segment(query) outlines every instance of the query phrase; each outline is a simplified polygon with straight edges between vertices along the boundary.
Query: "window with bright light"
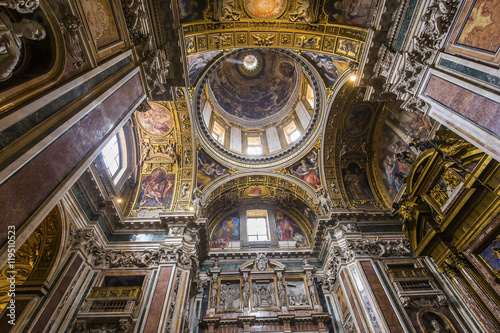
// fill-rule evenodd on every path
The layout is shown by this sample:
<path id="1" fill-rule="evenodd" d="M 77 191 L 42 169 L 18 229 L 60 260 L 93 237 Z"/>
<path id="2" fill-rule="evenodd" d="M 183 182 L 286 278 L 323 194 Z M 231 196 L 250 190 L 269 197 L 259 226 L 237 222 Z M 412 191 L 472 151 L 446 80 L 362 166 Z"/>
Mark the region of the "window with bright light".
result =
<path id="1" fill-rule="evenodd" d="M 269 235 L 269 231 L 267 219 L 267 210 L 247 210 L 247 231 L 248 241 L 269 241 L 270 239 Z"/>
<path id="2" fill-rule="evenodd" d="M 248 147 L 247 148 L 247 153 L 250 155 L 260 155 L 262 154 L 262 150 L 261 141 L 260 137 L 248 137 L 247 140 Z"/>
<path id="3" fill-rule="evenodd" d="M 297 127 L 294 120 L 283 129 L 285 133 L 287 142 L 289 144 L 295 141 L 299 138 L 301 134 Z"/>
<path id="4" fill-rule="evenodd" d="M 117 135 L 115 135 L 106 145 L 102 151 L 103 160 L 111 176 L 115 177 L 120 168 L 121 164 L 120 155 L 120 148 Z"/>
<path id="5" fill-rule="evenodd" d="M 314 92 L 314 91 L 310 84 L 308 84 L 307 87 L 306 95 L 306 99 L 309 103 L 312 108 L 314 108 L 315 101 Z"/>
<path id="6" fill-rule="evenodd" d="M 219 123 L 215 122 L 214 122 L 212 130 L 212 134 L 213 138 L 219 142 L 219 143 L 224 144 L 224 139 L 225 129 Z"/>

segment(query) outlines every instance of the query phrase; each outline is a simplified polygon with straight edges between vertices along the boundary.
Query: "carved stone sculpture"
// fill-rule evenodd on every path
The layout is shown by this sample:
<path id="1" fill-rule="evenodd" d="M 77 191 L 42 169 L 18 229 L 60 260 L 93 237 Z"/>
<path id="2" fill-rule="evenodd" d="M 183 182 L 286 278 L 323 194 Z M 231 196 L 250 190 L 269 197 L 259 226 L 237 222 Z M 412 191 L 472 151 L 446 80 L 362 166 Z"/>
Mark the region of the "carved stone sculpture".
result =
<path id="1" fill-rule="evenodd" d="M 30 19 L 24 19 L 19 22 L 12 22 L 8 16 L 0 12 L 0 82 L 10 78 L 21 56 L 22 38 L 34 40 L 41 40 L 45 38 L 46 32 L 40 24 Z"/>
<path id="2" fill-rule="evenodd" d="M 259 253 L 256 258 L 254 264 L 256 268 L 260 271 L 264 271 L 267 267 L 268 265 L 268 260 L 265 254 L 266 253 Z"/>
<path id="3" fill-rule="evenodd" d="M 332 208 L 331 200 L 328 197 L 325 191 L 323 189 L 318 195 L 317 197 L 319 209 L 322 215 L 328 215 Z"/>
<path id="4" fill-rule="evenodd" d="M 39 4 L 39 0 L 0 0 L 0 6 L 5 6 L 11 9 L 13 9 L 17 11 L 22 14 L 31 13 L 36 9 L 38 8 Z"/>
<path id="5" fill-rule="evenodd" d="M 211 307 L 214 308 L 215 308 L 217 303 L 218 283 L 218 276 L 217 274 L 213 274 L 211 277 L 210 284 L 210 299 Z"/>
<path id="6" fill-rule="evenodd" d="M 184 183 L 181 188 L 181 198 L 187 197 L 186 196 L 190 187 L 190 184 L 188 183 Z"/>
<path id="7" fill-rule="evenodd" d="M 187 165 L 191 164 L 190 150 L 185 150 L 183 153 L 183 161 L 184 165 Z"/>
<path id="8" fill-rule="evenodd" d="M 203 208 L 202 204 L 202 200 L 201 193 L 195 190 L 192 195 L 192 199 L 191 204 L 194 208 L 195 216 L 196 217 L 198 218 L 201 217 L 202 209 Z"/>
<path id="9" fill-rule="evenodd" d="M 86 64 L 86 61 L 83 50 L 78 33 L 79 29 L 83 26 L 81 20 L 70 12 L 68 7 L 61 5 L 60 11 L 61 11 L 63 18 L 63 22 L 60 24 L 64 33 L 65 45 L 67 50 L 69 54 L 75 61 L 72 68 L 79 68 Z"/>
<path id="10" fill-rule="evenodd" d="M 250 292 L 249 274 L 244 272 L 243 276 L 243 284 L 242 293 L 243 305 L 245 308 L 249 308 Z"/>
<path id="11" fill-rule="evenodd" d="M 240 13 L 236 10 L 235 5 L 235 1 L 233 0 L 217 0 L 219 1 L 215 1 L 215 19 L 219 21 L 236 21 L 240 19 Z"/>
<path id="12" fill-rule="evenodd" d="M 297 0 L 297 5 L 295 9 L 289 16 L 290 21 L 295 22 L 304 22 L 310 25 L 313 25 L 313 20 L 311 16 L 310 9 L 310 4 L 311 6 L 310 0 Z"/>
<path id="13" fill-rule="evenodd" d="M 316 291 L 314 279 L 311 271 L 307 271 L 306 274 L 307 287 L 308 287 L 310 297 L 312 305 L 314 306 L 319 305 L 317 299 L 316 295 Z"/>

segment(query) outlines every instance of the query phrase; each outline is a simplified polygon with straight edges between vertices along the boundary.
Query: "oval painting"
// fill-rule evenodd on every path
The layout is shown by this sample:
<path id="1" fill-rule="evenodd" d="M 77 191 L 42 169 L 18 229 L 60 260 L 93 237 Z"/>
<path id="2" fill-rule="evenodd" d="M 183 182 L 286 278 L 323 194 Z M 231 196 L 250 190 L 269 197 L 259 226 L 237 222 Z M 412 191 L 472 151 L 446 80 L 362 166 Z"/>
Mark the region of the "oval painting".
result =
<path id="1" fill-rule="evenodd" d="M 145 112 L 136 112 L 137 119 L 139 124 L 145 131 L 154 136 L 162 136 L 168 134 L 172 130 L 173 126 L 173 118 L 168 108 L 156 103 L 150 103 L 151 109 Z"/>
<path id="2" fill-rule="evenodd" d="M 353 108 L 348 114 L 346 118 L 344 127 L 347 134 L 353 137 L 359 136 L 366 132 L 369 126 L 371 120 L 372 114 L 372 109 L 369 105 L 365 104 L 364 105 L 360 105 Z"/>
<path id="3" fill-rule="evenodd" d="M 269 195 L 269 193 L 270 193 L 268 188 L 263 186 L 251 186 L 245 190 L 244 194 L 249 197 L 263 197 Z"/>
<path id="4" fill-rule="evenodd" d="M 268 19 L 275 18 L 281 15 L 285 11 L 287 2 L 284 0 L 246 0 L 244 4 L 245 4 L 245 8 L 248 13 L 255 18 Z"/>

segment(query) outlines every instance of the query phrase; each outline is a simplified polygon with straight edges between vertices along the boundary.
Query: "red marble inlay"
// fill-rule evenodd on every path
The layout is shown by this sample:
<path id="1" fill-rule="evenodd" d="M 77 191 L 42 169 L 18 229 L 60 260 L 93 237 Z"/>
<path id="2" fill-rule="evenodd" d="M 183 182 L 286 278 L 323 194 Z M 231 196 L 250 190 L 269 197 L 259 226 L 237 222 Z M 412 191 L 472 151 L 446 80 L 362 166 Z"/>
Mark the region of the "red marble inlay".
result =
<path id="1" fill-rule="evenodd" d="M 467 118 L 493 133 L 500 136 L 500 119 L 499 114 L 500 104 L 483 96 L 477 94 L 442 78 L 432 75 L 426 87 L 424 94 L 449 109 Z"/>
<path id="2" fill-rule="evenodd" d="M 362 261 L 361 265 L 369 283 L 375 297 L 384 317 L 387 324 L 391 332 L 404 332 L 394 310 L 377 275 L 371 263 L 366 261 Z"/>
<path id="3" fill-rule="evenodd" d="M 47 147 L 17 172 L 0 187 L 0 205 L 3 209 L 0 215 L 0 245 L 6 241 L 8 225 L 14 225 L 19 228 L 33 213 L 57 188 L 98 144 L 120 119 L 129 111 L 131 107 L 142 95 L 143 91 L 138 73 L 123 85 Z"/>
<path id="4" fill-rule="evenodd" d="M 156 286 L 151 304 L 147 318 L 145 327 L 143 333 L 155 333 L 157 332 L 160 321 L 161 314 L 162 312 L 169 283 L 172 267 L 161 267 L 158 277 L 158 282 Z"/>
<path id="5" fill-rule="evenodd" d="M 344 269 L 341 273 L 342 282 L 344 286 L 346 293 L 346 295 L 353 310 L 353 314 L 360 330 L 359 332 L 361 333 L 365 333 L 366 331 L 359 313 L 359 310 L 354 300 L 353 293 L 351 289 L 351 285 L 350 281 L 347 277 Z"/>
<path id="6" fill-rule="evenodd" d="M 43 311 L 38 320 L 31 331 L 33 333 L 39 333 L 43 332 L 45 328 L 55 311 L 60 301 L 64 295 L 68 287 L 75 276 L 83 261 L 81 257 L 78 254 L 77 256 L 71 265 L 66 274 L 62 279 L 58 287 L 54 290 L 52 295 L 50 299 L 45 303 L 45 307 Z"/>

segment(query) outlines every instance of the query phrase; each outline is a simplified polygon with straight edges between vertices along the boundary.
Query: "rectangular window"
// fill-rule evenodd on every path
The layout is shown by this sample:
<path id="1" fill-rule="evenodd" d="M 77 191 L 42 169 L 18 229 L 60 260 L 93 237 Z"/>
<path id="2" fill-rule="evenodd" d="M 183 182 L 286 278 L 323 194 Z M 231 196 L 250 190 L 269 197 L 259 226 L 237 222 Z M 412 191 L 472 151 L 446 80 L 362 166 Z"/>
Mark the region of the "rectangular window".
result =
<path id="1" fill-rule="evenodd" d="M 212 131 L 212 136 L 215 137 L 213 138 L 219 142 L 219 143 L 224 144 L 224 139 L 225 129 L 219 123 L 215 122 L 214 121 Z"/>
<path id="2" fill-rule="evenodd" d="M 262 154 L 262 150 L 261 141 L 260 137 L 248 137 L 247 140 L 248 147 L 247 149 L 247 153 L 250 155 L 260 155 Z"/>
<path id="3" fill-rule="evenodd" d="M 114 177 L 116 174 L 120 167 L 120 149 L 119 145 L 116 134 L 106 145 L 102 150 L 102 154 L 104 162 L 111 176 Z"/>
<path id="4" fill-rule="evenodd" d="M 300 132 L 297 127 L 295 121 L 291 121 L 283 130 L 284 130 L 287 142 L 289 144 L 297 140 L 300 136 L 301 135 Z"/>
<path id="5" fill-rule="evenodd" d="M 267 214 L 267 210 L 248 210 L 247 213 L 247 229 L 248 241 L 270 241 Z"/>
<path id="6" fill-rule="evenodd" d="M 309 83 L 307 86 L 306 97 L 306 99 L 309 103 L 312 108 L 314 108 L 315 102 L 314 92 L 313 89 Z"/>

